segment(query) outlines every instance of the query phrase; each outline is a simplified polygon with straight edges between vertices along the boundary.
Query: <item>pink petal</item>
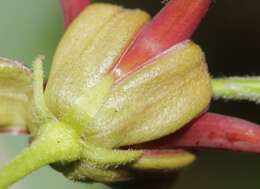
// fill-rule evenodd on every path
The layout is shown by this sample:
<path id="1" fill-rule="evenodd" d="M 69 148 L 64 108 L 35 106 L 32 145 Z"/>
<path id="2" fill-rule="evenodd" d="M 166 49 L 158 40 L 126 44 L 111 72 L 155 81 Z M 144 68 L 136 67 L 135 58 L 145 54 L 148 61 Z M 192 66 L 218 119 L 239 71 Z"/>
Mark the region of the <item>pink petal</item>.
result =
<path id="1" fill-rule="evenodd" d="M 182 41 L 191 37 L 191 36 L 206 13 L 212 1 L 210 0 L 171 0 L 145 28 L 140 32 L 135 41 L 126 51 L 121 58 L 118 63 L 115 67 L 113 71 L 117 78 L 121 77 L 129 71 L 143 63 L 174 45 Z M 118 73 L 123 73 L 119 75 Z"/>
<path id="2" fill-rule="evenodd" d="M 145 147 L 154 148 L 164 149 L 179 148 L 209 148 L 230 150 L 234 151 L 249 152 L 260 153 L 260 126 L 256 124 L 237 118 L 211 113 L 207 113 L 202 116 L 194 121 L 178 132 L 161 139 L 145 144 L 139 146 L 138 148 L 147 148 Z"/>
<path id="3" fill-rule="evenodd" d="M 61 0 L 62 8 L 63 8 L 64 20 L 64 25 L 66 29 L 70 24 L 79 14 L 85 7 L 91 3 L 91 1 L 89 0 Z"/>
<path id="4" fill-rule="evenodd" d="M 28 130 L 24 128 L 14 127 L 2 127 L 4 128 L 0 128 L 0 133 L 12 134 L 15 135 L 25 135 L 29 134 L 29 131 Z"/>
<path id="5" fill-rule="evenodd" d="M 187 153 L 184 150 L 180 149 L 149 149 L 151 150 L 147 149 L 144 149 L 143 152 L 145 154 L 142 154 L 146 157 L 152 156 L 153 157 L 164 155 L 167 155 L 172 156 L 184 153 Z"/>

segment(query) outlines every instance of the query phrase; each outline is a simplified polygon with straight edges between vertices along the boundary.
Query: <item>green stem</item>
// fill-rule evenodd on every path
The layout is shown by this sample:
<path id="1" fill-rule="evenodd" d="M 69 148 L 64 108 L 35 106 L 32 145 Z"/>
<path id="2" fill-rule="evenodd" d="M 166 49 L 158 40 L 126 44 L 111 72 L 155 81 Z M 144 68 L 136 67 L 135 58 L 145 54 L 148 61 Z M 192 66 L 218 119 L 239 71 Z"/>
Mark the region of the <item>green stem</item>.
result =
<path id="1" fill-rule="evenodd" d="M 81 146 L 79 137 L 77 133 L 69 126 L 59 122 L 50 122 L 44 126 L 38 138 L 14 160 L 12 161 L 1 170 L 0 171 L 0 189 L 4 189 L 16 182 L 20 179 L 34 171 L 46 165 L 57 162 L 69 161 L 73 161 L 78 160 L 81 156 L 82 147 Z"/>
<path id="2" fill-rule="evenodd" d="M 229 78 L 213 79 L 212 82 L 214 95 L 217 99 L 219 98 L 235 100 L 246 100 L 258 103 L 260 103 L 260 77 L 231 77 Z"/>

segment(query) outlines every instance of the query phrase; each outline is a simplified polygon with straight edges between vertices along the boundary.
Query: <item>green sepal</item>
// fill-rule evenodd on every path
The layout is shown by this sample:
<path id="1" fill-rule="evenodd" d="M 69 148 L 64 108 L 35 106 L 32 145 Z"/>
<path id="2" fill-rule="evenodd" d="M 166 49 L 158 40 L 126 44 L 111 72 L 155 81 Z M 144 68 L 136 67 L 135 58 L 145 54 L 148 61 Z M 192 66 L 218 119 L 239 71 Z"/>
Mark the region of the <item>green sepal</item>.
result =
<path id="1" fill-rule="evenodd" d="M 32 108 L 33 120 L 34 124 L 39 126 L 52 121 L 53 120 L 55 120 L 55 118 L 51 112 L 50 112 L 45 103 L 44 94 L 44 82 L 43 77 L 44 79 L 43 70 L 43 64 L 44 56 L 41 55 L 37 57 L 33 64 L 33 91 Z"/>
<path id="2" fill-rule="evenodd" d="M 32 71 L 24 65 L 16 61 L 5 58 L 0 58 L 0 127 L 12 127 L 27 128 L 27 114 L 29 110 L 29 102 L 32 96 Z"/>
<path id="3" fill-rule="evenodd" d="M 186 166 L 190 165 L 195 159 L 195 155 L 192 154 L 188 152 L 179 150 L 162 150 L 158 149 L 160 150 L 146 150 L 141 158 L 137 161 L 130 165 L 130 167 L 136 170 L 145 171 L 175 171 Z"/>
<path id="4" fill-rule="evenodd" d="M 87 127 L 91 122 L 96 114 L 107 99 L 112 87 L 113 83 L 113 78 L 108 76 L 107 76 L 89 91 L 84 94 L 76 100 L 74 104 L 62 118 L 61 121 L 62 121 L 68 124 L 76 126 L 83 132 L 84 131 L 90 135 L 95 133 L 95 128 Z"/>
<path id="5" fill-rule="evenodd" d="M 101 148 L 97 146 L 86 143 L 82 146 L 84 146 L 83 155 L 83 159 L 84 159 L 89 162 L 92 162 L 99 167 L 106 168 L 112 167 L 116 168 L 120 166 L 135 162 L 136 161 L 140 158 L 142 157 L 143 153 L 142 151 L 132 150 L 127 150 L 109 149 Z"/>
<path id="6" fill-rule="evenodd" d="M 75 181 L 90 182 L 88 181 L 93 182 L 93 181 L 97 182 L 110 183 L 126 181 L 132 179 L 133 179 L 133 175 L 132 175 L 126 170 L 119 168 L 109 168 L 99 167 L 96 165 L 90 162 L 86 161 L 82 161 L 80 162 L 76 162 L 69 165 L 64 166 L 58 165 L 58 167 L 54 167 L 59 169 L 67 178 L 68 178 Z"/>

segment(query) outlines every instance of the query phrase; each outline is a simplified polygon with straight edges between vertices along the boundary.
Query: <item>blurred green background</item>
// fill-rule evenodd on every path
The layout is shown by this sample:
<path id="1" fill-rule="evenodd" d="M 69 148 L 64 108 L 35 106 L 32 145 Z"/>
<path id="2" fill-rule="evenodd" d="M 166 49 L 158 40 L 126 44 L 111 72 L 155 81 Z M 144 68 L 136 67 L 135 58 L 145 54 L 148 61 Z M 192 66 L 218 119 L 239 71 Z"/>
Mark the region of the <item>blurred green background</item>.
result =
<path id="1" fill-rule="evenodd" d="M 194 36 L 194 40 L 199 43 L 206 53 L 210 71 L 213 76 L 246 75 L 251 74 L 256 75 L 260 75 L 260 66 L 259 62 L 260 58 L 260 35 L 260 2 L 257 0 L 246 1 L 242 0 L 219 0 L 212 7 L 207 16 Z M 29 65 L 38 54 L 42 54 L 46 55 L 45 70 L 47 75 L 53 54 L 56 46 L 63 33 L 62 15 L 58 0 L 0 0 L 0 56 L 12 58 Z M 248 188 L 253 189 L 260 189 L 260 156 L 251 154 L 242 154 L 238 153 L 202 150 L 198 152 L 198 160 L 194 164 L 183 171 L 172 188 L 179 189 L 197 188 L 204 189 L 229 189 L 233 188 L 240 189 Z M 107 189 L 109 188 L 101 184 L 76 184 L 64 179 L 62 175 L 47 167 L 36 172 L 14 186 L 13 189 L 43 189 L 47 188 L 52 189 L 80 189 L 84 188 L 95 189 Z M 238 103 L 230 102 L 213 102 L 211 110 L 215 112 L 219 112 L 244 118 L 259 123 L 259 106 L 245 102 Z M 27 144 L 27 138 L 2 135 L 0 137 L 0 165 L 2 165 L 21 151 Z M 108 2 L 117 2 L 129 7 L 141 7 L 153 14 L 161 8 L 162 4 L 160 0 L 119 0 L 111 0 Z M 136 186 L 134 188 L 144 188 L 144 186 Z"/>

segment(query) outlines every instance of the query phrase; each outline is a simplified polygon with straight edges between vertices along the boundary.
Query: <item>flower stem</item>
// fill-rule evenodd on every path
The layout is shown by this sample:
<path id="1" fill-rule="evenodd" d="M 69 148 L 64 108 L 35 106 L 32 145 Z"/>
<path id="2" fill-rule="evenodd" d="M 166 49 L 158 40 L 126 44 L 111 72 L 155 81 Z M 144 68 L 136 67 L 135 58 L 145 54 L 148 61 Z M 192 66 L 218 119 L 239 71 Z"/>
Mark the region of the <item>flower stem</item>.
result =
<path id="1" fill-rule="evenodd" d="M 20 179 L 34 171 L 46 165 L 57 162 L 68 161 L 73 161 L 78 159 L 81 155 L 81 146 L 78 135 L 71 127 L 62 123 L 56 121 L 46 124 L 41 132 L 40 136 L 31 144 L 31 146 L 24 150 L 16 159 L 12 161 L 3 168 L 0 172 L 0 189 L 4 189 L 8 187 Z"/>
<path id="2" fill-rule="evenodd" d="M 218 99 L 218 98 L 235 100 L 246 100 L 258 103 L 260 103 L 260 77 L 229 77 L 231 78 L 227 78 L 213 79 L 212 81 L 213 89 L 215 98 Z"/>

